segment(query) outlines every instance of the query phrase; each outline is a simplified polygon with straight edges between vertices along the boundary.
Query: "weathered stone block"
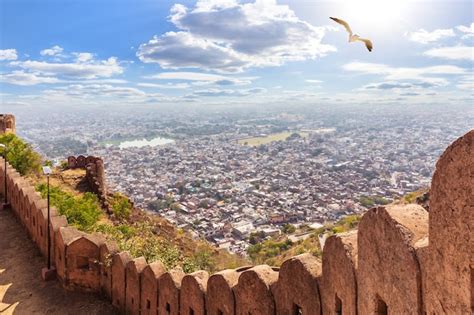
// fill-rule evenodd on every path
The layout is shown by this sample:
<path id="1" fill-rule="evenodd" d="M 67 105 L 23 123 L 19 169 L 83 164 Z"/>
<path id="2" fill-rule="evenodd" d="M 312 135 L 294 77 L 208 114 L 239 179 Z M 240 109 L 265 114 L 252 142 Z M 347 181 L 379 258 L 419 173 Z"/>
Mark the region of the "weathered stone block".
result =
<path id="1" fill-rule="evenodd" d="M 325 241 L 322 258 L 322 276 L 320 286 L 322 309 L 323 314 L 340 314 L 357 315 L 357 280 L 356 276 L 357 260 L 357 231 L 352 231 L 331 236 Z"/>
<path id="2" fill-rule="evenodd" d="M 99 254 L 99 246 L 105 241 L 102 236 L 91 234 L 86 234 L 73 240 L 68 244 L 66 244 L 66 264 L 68 283 L 67 281 L 68 286 L 86 291 L 96 292 L 100 292 L 100 277 Z"/>
<path id="3" fill-rule="evenodd" d="M 112 295 L 112 258 L 115 254 L 119 252 L 118 246 L 115 242 L 107 241 L 101 245 L 99 249 L 100 271 L 100 281 L 101 291 L 107 298 L 111 299 Z"/>
<path id="4" fill-rule="evenodd" d="M 428 314 L 468 314 L 474 311 L 474 156 L 474 130 L 471 130 L 448 147 L 437 162 L 435 172 L 433 176 L 430 193 L 429 232 L 429 242 L 426 285 L 424 292 L 426 310 Z"/>
<path id="5" fill-rule="evenodd" d="M 55 262 L 57 273 L 58 278 L 63 282 L 61 283 L 67 284 L 67 256 L 66 251 L 67 245 L 71 243 L 72 241 L 81 237 L 83 233 L 72 227 L 60 227 L 57 233 L 55 233 Z"/>
<path id="6" fill-rule="evenodd" d="M 233 290 L 237 284 L 240 272 L 228 269 L 214 274 L 209 278 L 208 282 L 206 300 L 206 306 L 208 314 L 214 314 L 231 315 L 235 314 L 235 298 Z"/>
<path id="7" fill-rule="evenodd" d="M 238 282 L 234 289 L 234 291 L 236 302 L 236 314 L 239 315 L 258 314 L 265 315 L 271 315 L 275 313 L 275 304 L 271 289 L 278 279 L 278 272 L 275 271 L 267 265 L 259 265 L 245 271 L 240 275 Z"/>
<path id="8" fill-rule="evenodd" d="M 310 254 L 304 254 L 290 258 L 283 263 L 279 272 L 278 281 L 273 285 L 272 290 L 276 304 L 276 314 L 300 314 L 317 315 L 321 314 L 320 297 L 320 293 L 318 287 L 318 278 L 321 274 L 321 261 L 317 258 Z"/>
<path id="9" fill-rule="evenodd" d="M 416 253 L 415 243 L 428 235 L 428 213 L 420 205 L 405 205 L 374 208 L 368 211 L 363 217 L 359 225 L 358 242 L 358 269 L 357 273 L 359 297 L 358 304 L 359 314 L 372 314 L 386 310 L 393 314 L 420 314 L 422 310 L 421 287 L 421 272 Z"/>
<path id="10" fill-rule="evenodd" d="M 141 315 L 158 315 L 158 289 L 159 291 L 158 283 L 158 279 L 167 271 L 161 262 L 153 262 L 145 267 L 141 274 Z"/>
<path id="11" fill-rule="evenodd" d="M 126 302 L 125 301 L 125 295 L 126 273 L 126 266 L 132 259 L 128 252 L 120 252 L 112 257 L 112 305 L 119 311 L 124 311 Z"/>
<path id="12" fill-rule="evenodd" d="M 205 271 L 197 271 L 185 276 L 182 281 L 180 299 L 180 310 L 181 314 L 205 315 L 206 313 L 205 300 L 207 288 L 207 283 L 209 278 L 209 274 Z"/>
<path id="13" fill-rule="evenodd" d="M 147 264 L 144 257 L 140 257 L 132 260 L 127 264 L 126 269 L 126 314 L 140 314 L 140 308 L 141 310 L 140 301 L 140 285 L 141 273 Z"/>
<path id="14" fill-rule="evenodd" d="M 179 308 L 180 296 L 181 282 L 185 274 L 180 268 L 175 268 L 164 274 L 159 278 L 158 283 L 158 314 L 179 315 Z"/>

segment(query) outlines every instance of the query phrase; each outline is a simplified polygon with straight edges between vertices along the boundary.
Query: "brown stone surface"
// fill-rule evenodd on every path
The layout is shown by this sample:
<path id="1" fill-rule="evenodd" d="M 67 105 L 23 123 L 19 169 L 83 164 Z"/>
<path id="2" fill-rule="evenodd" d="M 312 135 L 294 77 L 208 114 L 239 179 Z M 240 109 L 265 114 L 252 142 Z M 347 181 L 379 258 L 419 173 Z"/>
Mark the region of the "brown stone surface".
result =
<path id="1" fill-rule="evenodd" d="M 473 274 L 474 264 L 474 131 L 473 129 L 448 147 L 437 162 L 436 169 L 432 181 L 430 193 L 430 229 L 428 270 L 425 282 L 425 304 L 428 314 L 468 314 L 474 310 Z"/>
<path id="2" fill-rule="evenodd" d="M 112 256 L 112 305 L 118 310 L 125 310 L 125 296 L 126 270 L 126 266 L 132 259 L 128 252 L 121 252 Z"/>
<path id="3" fill-rule="evenodd" d="M 11 114 L 0 114 L 0 135 L 2 134 L 11 133 L 15 134 L 16 132 L 16 127 L 15 116 Z"/>
<path id="4" fill-rule="evenodd" d="M 140 301 L 140 285 L 141 273 L 147 264 L 146 260 L 143 256 L 132 260 L 127 264 L 126 269 L 126 314 L 140 314 L 140 308 L 141 310 Z"/>
<path id="5" fill-rule="evenodd" d="M 290 258 L 283 263 L 280 269 L 277 283 L 272 288 L 273 293 L 276 305 L 276 314 L 295 314 L 298 310 L 304 314 L 313 315 L 317 315 L 321 314 L 320 297 L 318 286 L 318 278 L 321 274 L 321 261 L 317 258 L 308 253 Z"/>
<path id="6" fill-rule="evenodd" d="M 36 235 L 36 217 L 37 213 L 36 208 L 32 205 L 40 202 L 41 198 L 37 192 L 36 194 L 34 187 L 28 185 L 28 186 L 23 189 L 23 194 L 24 194 L 22 202 L 23 211 L 27 219 L 27 223 L 26 224 L 29 234 L 32 239 L 35 239 Z"/>
<path id="7" fill-rule="evenodd" d="M 222 312 L 222 315 L 233 315 L 235 312 L 235 299 L 233 291 L 234 287 L 237 285 L 240 273 L 234 270 L 229 269 L 214 274 L 209 278 L 208 282 L 206 300 L 206 305 L 208 314 L 221 314 L 218 312 Z"/>
<path id="8" fill-rule="evenodd" d="M 161 276 L 158 280 L 158 314 L 179 315 L 180 290 L 181 286 L 181 282 L 185 274 L 180 268 L 176 268 L 169 271 Z"/>
<path id="9" fill-rule="evenodd" d="M 96 292 L 100 292 L 100 282 L 99 247 L 105 240 L 95 237 L 94 235 L 86 234 L 69 242 L 66 246 L 66 255 L 67 281 L 68 286 L 87 291 Z"/>
<path id="10" fill-rule="evenodd" d="M 378 305 L 387 304 L 389 313 L 396 314 L 420 314 L 422 310 L 421 289 L 421 272 L 414 245 L 419 240 L 428 235 L 428 213 L 420 205 L 397 206 L 373 208 L 366 213 L 361 220 L 358 231 L 358 268 L 357 272 L 359 297 L 358 304 L 359 314 L 375 314 Z"/>
<path id="11" fill-rule="evenodd" d="M 60 227 L 58 233 L 55 234 L 55 264 L 57 271 L 57 275 L 63 283 L 67 283 L 66 247 L 71 241 L 78 238 L 84 235 L 76 229 L 72 227 Z"/>
<path id="12" fill-rule="evenodd" d="M 167 271 L 161 262 L 153 262 L 145 267 L 141 274 L 141 295 L 142 315 L 157 315 L 158 309 L 158 279 Z"/>
<path id="13" fill-rule="evenodd" d="M 47 208 L 42 206 L 44 203 L 39 201 L 39 203 L 36 207 L 40 209 L 37 213 L 37 243 L 41 252 L 45 257 L 47 254 L 47 237 L 48 225 L 47 220 L 48 214 Z M 55 207 L 50 207 L 50 217 L 57 216 L 57 211 Z"/>
<path id="14" fill-rule="evenodd" d="M 322 260 L 322 270 L 323 274 L 321 279 L 320 286 L 322 310 L 323 314 L 329 314 L 336 315 L 338 311 L 348 315 L 357 315 L 357 280 L 356 276 L 357 258 L 357 231 L 351 231 L 331 236 L 326 241 L 324 246 Z"/>
<path id="15" fill-rule="evenodd" d="M 205 301 L 205 297 L 207 289 L 207 282 L 209 278 L 208 272 L 204 271 L 198 271 L 185 276 L 182 281 L 180 299 L 180 310 L 181 314 L 206 315 Z"/>
<path id="16" fill-rule="evenodd" d="M 111 299 L 112 293 L 112 259 L 113 255 L 119 252 L 118 245 L 114 242 L 110 242 L 106 241 L 101 245 L 99 249 L 100 271 L 100 284 L 102 293 L 108 298 Z"/>
<path id="17" fill-rule="evenodd" d="M 236 302 L 236 315 L 244 315 L 253 314 L 270 315 L 275 313 L 275 302 L 270 288 L 275 284 L 278 278 L 278 272 L 275 271 L 267 265 L 259 265 L 245 271 L 240 276 L 238 282 L 234 289 L 234 291 Z"/>
<path id="18" fill-rule="evenodd" d="M 67 218 L 63 215 L 59 216 L 57 216 L 51 217 L 50 229 L 51 245 L 51 265 L 55 265 L 56 260 L 55 256 L 56 252 L 55 248 L 57 248 L 55 244 L 56 240 L 55 234 L 58 232 L 61 227 L 67 227 L 68 225 Z M 45 256 L 45 259 L 47 263 L 47 256 Z"/>

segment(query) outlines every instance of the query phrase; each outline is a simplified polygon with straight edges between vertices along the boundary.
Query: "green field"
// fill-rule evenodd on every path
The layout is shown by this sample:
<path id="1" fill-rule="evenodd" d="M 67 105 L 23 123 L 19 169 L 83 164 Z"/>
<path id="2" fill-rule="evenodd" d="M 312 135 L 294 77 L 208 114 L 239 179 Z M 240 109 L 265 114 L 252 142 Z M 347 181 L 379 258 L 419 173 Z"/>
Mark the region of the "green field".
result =
<path id="1" fill-rule="evenodd" d="M 305 138 L 308 137 L 309 133 L 305 132 L 279 132 L 281 133 L 276 133 L 265 136 L 259 137 L 246 138 L 238 140 L 238 143 L 244 145 L 254 146 L 258 146 L 263 144 L 267 144 L 276 141 L 283 141 L 287 139 L 290 135 L 294 133 L 298 133 L 301 137 Z"/>

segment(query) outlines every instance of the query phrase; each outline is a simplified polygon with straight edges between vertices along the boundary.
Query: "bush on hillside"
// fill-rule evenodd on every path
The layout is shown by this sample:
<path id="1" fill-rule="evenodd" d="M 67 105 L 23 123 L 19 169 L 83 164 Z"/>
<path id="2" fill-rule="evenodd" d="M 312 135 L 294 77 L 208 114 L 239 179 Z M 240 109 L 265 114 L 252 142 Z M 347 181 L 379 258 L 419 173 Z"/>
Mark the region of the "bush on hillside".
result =
<path id="1" fill-rule="evenodd" d="M 128 220 L 132 212 L 133 207 L 130 201 L 127 197 L 122 194 L 118 193 L 114 193 L 110 201 L 113 213 L 117 219 L 122 220 Z"/>
<path id="2" fill-rule="evenodd" d="M 198 248 L 196 252 L 191 256 L 185 257 L 180 249 L 168 241 L 159 238 L 154 232 L 154 225 L 147 222 L 138 222 L 133 225 L 125 224 L 120 225 L 102 224 L 96 225 L 94 231 L 104 233 L 108 239 L 116 242 L 121 251 L 128 251 L 132 257 L 139 257 L 143 256 L 149 263 L 156 261 L 161 261 L 168 270 L 177 266 L 181 266 L 186 273 L 189 273 L 201 269 L 210 271 L 214 270 L 215 264 L 212 257 L 212 252 L 207 248 Z"/>
<path id="3" fill-rule="evenodd" d="M 50 186 L 50 201 L 52 206 L 56 207 L 59 213 L 66 216 L 69 223 L 75 226 L 80 230 L 85 231 L 91 231 L 94 225 L 98 220 L 101 214 L 100 205 L 97 196 L 92 193 L 86 193 L 80 196 L 75 196 L 70 193 L 63 191 L 58 187 L 54 186 Z M 43 183 L 36 186 L 36 190 L 39 191 L 43 198 L 47 198 L 47 185 Z"/>
<path id="4" fill-rule="evenodd" d="M 0 142 L 8 147 L 7 160 L 21 175 L 26 175 L 34 173 L 38 173 L 40 169 L 42 161 L 40 155 L 34 151 L 30 144 L 27 143 L 20 138 L 13 134 L 9 133 L 9 134 L 0 135 Z M 4 155 L 3 149 L 0 149 L 0 154 Z"/>

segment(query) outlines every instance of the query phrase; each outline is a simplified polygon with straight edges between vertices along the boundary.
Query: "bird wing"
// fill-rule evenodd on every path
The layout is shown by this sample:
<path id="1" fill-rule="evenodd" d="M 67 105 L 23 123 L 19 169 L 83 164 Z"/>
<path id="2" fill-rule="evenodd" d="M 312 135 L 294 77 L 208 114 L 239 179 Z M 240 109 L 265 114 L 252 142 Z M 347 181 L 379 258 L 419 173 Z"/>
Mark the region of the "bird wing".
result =
<path id="1" fill-rule="evenodd" d="M 333 17 L 331 17 L 329 18 L 333 20 L 339 24 L 343 25 L 347 32 L 351 35 L 353 34 L 351 29 L 348 23 L 345 21 L 344 20 Z"/>
<path id="2" fill-rule="evenodd" d="M 370 52 L 372 51 L 373 47 L 373 46 L 372 42 L 368 39 L 361 38 L 357 38 L 358 41 L 364 42 L 366 47 L 369 51 Z"/>

